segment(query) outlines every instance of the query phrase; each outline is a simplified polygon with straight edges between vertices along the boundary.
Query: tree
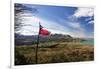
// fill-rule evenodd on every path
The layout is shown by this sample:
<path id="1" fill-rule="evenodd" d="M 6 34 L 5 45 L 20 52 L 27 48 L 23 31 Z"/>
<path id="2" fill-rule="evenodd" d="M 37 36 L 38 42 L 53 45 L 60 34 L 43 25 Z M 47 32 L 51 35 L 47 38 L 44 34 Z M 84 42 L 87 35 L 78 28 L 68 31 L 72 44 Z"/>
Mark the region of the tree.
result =
<path id="1" fill-rule="evenodd" d="M 37 12 L 37 9 L 36 8 L 32 8 L 27 6 L 24 4 L 20 4 L 16 3 L 14 6 L 14 17 L 15 15 L 14 20 L 15 21 L 14 25 L 15 23 L 14 27 L 15 33 L 21 33 L 19 32 L 23 25 L 24 26 L 26 25 L 22 22 L 26 19 L 23 18 L 26 17 L 21 15 L 28 13 L 29 13 L 33 14 Z"/>

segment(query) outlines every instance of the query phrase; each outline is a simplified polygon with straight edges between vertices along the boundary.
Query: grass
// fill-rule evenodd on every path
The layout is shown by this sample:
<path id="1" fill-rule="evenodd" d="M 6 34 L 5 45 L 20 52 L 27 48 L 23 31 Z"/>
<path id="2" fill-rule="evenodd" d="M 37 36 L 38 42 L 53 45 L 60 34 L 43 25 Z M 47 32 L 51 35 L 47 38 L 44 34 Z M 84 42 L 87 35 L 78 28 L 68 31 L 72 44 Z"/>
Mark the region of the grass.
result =
<path id="1" fill-rule="evenodd" d="M 38 64 L 50 63 L 54 63 L 67 62 L 72 62 L 87 61 L 93 61 L 94 59 L 94 46 L 85 45 L 79 44 L 81 43 L 69 42 L 59 42 L 51 43 L 47 42 L 49 43 L 41 43 L 39 44 L 38 55 Z M 23 65 L 34 64 L 36 63 L 35 60 L 36 62 L 35 57 L 35 46 L 37 45 L 33 44 L 35 45 L 25 46 L 27 45 L 21 46 L 15 46 L 15 65 Z"/>

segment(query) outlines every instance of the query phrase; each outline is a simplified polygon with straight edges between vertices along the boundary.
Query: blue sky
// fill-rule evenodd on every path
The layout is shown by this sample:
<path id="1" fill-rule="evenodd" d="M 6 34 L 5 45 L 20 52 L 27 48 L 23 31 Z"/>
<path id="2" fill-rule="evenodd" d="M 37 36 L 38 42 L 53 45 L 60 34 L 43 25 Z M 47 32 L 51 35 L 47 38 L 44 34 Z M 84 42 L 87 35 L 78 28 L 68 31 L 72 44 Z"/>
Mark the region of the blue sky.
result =
<path id="1" fill-rule="evenodd" d="M 26 35 L 33 35 L 38 33 L 39 26 L 39 22 L 40 22 L 42 26 L 48 30 L 53 34 L 55 33 L 64 34 L 68 34 L 74 37 L 90 38 L 93 38 L 94 32 L 94 9 L 90 7 L 74 7 L 62 6 L 58 6 L 42 5 L 26 4 L 22 4 L 26 7 L 23 8 L 28 8 L 27 10 L 31 11 L 30 10 L 32 11 L 30 12 L 25 12 L 19 15 L 24 19 L 23 22 L 23 23 L 32 25 L 30 26 L 26 26 L 22 27 L 20 31 L 21 31 L 21 34 Z M 35 13 L 34 10 L 37 10 Z"/>

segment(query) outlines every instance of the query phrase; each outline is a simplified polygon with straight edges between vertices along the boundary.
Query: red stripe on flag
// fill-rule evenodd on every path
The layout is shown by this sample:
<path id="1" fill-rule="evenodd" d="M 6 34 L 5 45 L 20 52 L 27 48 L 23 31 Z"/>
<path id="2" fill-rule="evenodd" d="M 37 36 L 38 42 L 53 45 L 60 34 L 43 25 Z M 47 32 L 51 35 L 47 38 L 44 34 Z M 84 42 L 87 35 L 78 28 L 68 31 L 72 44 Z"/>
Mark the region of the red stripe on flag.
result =
<path id="1" fill-rule="evenodd" d="M 40 35 L 50 35 L 50 32 L 49 31 L 45 29 L 40 25 Z"/>

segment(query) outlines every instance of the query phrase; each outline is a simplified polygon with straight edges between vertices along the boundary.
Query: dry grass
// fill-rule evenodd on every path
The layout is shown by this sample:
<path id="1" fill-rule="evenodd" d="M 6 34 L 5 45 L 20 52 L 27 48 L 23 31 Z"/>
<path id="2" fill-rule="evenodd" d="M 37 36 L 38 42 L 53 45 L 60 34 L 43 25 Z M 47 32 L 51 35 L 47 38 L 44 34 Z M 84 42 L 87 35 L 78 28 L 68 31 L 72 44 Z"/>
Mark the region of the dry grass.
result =
<path id="1" fill-rule="evenodd" d="M 38 52 L 38 64 L 50 63 L 54 63 L 67 62 L 71 62 L 86 61 L 93 61 L 94 59 L 94 46 L 91 46 L 83 45 L 79 43 L 75 43 L 69 42 L 70 43 L 65 42 L 61 43 L 57 44 L 58 43 L 52 44 L 50 46 L 50 43 L 46 44 L 42 44 L 41 42 L 40 46 L 42 47 L 39 47 Z M 15 49 L 15 65 L 22 65 L 31 64 L 35 64 L 35 46 L 33 45 L 29 46 L 16 46 Z"/>

